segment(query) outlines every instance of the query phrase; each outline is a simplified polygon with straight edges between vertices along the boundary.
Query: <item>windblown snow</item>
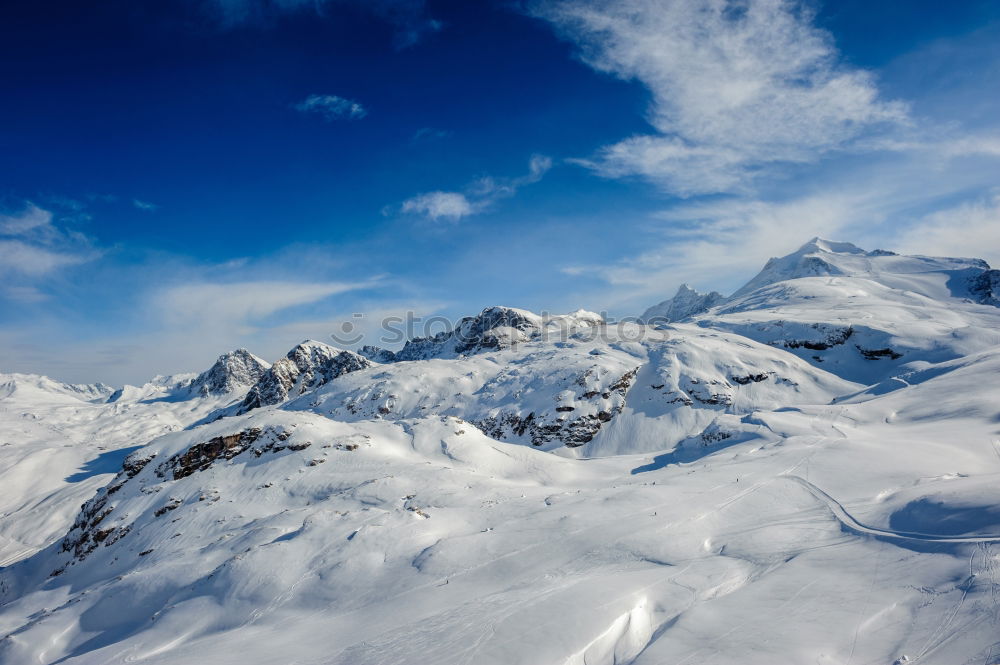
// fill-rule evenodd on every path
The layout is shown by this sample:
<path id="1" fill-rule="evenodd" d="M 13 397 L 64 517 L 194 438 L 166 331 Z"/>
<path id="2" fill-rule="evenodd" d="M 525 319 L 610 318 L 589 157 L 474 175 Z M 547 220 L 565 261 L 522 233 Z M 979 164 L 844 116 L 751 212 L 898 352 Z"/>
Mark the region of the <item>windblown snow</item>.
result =
<path id="1" fill-rule="evenodd" d="M 490 307 L 461 321 L 453 332 L 411 340 L 398 352 L 368 347 L 355 351 L 307 340 L 271 365 L 242 349 L 228 353 L 203 374 L 160 377 L 143 386 L 68 385 L 36 375 L 0 374 L 0 664 L 26 663 L 537 664 L 796 663 L 1000 663 L 1000 315 L 997 272 L 978 259 L 904 256 L 817 239 L 776 260 L 731 296 L 699 293 L 687 285 L 632 323 L 612 324 L 585 310 L 549 319 L 515 308 Z"/>

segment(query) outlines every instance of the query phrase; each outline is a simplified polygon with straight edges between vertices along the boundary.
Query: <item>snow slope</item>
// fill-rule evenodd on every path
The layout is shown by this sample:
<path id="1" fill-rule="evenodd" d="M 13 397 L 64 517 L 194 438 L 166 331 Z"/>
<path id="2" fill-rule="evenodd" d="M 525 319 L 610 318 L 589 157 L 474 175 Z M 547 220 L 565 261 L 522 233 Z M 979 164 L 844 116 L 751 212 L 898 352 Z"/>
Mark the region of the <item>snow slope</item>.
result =
<path id="1" fill-rule="evenodd" d="M 98 426 L 133 432 L 173 418 L 171 430 L 136 448 L 116 433 L 118 472 L 80 488 L 59 479 L 37 504 L 0 522 L 23 526 L 28 514 L 62 524 L 0 571 L 0 663 L 544 664 L 783 663 L 993 663 L 1000 654 L 1000 356 L 993 311 L 955 286 L 975 282 L 989 269 L 976 261 L 901 257 L 815 240 L 791 259 L 773 261 L 748 289 L 684 323 L 652 326 L 611 325 L 579 312 L 554 325 L 524 310 L 489 308 L 458 326 L 463 332 L 414 341 L 408 354 L 362 353 L 377 360 L 315 383 L 295 380 L 279 401 L 238 413 L 243 394 L 210 397 L 159 387 L 165 398 L 97 404 L 108 389 L 62 388 L 0 400 L 3 428 L 21 427 L 44 460 L 87 449 L 83 433 Z M 845 325 L 855 331 L 823 350 L 785 342 L 827 340 Z M 900 359 L 850 348 L 883 337 Z M 1 476 L 8 481 L 48 474 L 39 466 Z M 5 461 L 30 443 L 26 436 L 2 450 Z M 27 482 L 3 493 L 4 501 L 32 491 Z M 305 368 L 310 372 L 342 354 L 337 349 Z"/>
<path id="2" fill-rule="evenodd" d="M 0 373 L 0 559 L 0 567 L 30 555 L 63 534 L 73 520 L 81 504 L 119 470 L 126 454 L 162 434 L 183 428 L 245 394 L 255 373 L 246 369 L 259 362 L 243 349 L 221 356 L 214 366 L 201 375 L 162 376 L 142 386 L 125 386 L 116 390 L 104 385 L 68 385 L 40 376 Z"/>

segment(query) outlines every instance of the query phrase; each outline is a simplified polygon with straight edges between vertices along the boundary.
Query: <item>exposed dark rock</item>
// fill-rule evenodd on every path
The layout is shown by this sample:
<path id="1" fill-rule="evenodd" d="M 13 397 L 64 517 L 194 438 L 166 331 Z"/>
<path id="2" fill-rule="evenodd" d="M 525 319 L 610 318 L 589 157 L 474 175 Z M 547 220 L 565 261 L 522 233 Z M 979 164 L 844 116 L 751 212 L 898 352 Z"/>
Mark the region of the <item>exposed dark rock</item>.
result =
<path id="1" fill-rule="evenodd" d="M 828 335 L 823 341 L 801 340 L 784 340 L 781 342 L 785 348 L 805 348 L 811 350 L 826 350 L 832 347 L 844 344 L 854 333 L 853 327 L 849 327 L 841 329 Z"/>
<path id="2" fill-rule="evenodd" d="M 210 467 L 215 460 L 220 458 L 228 460 L 245 451 L 260 437 L 262 430 L 258 428 L 252 428 L 235 434 L 225 436 L 215 437 L 204 443 L 194 445 L 183 453 L 175 455 L 162 464 L 157 470 L 157 475 L 165 476 L 168 471 L 172 473 L 173 480 L 178 480 Z"/>
<path id="3" fill-rule="evenodd" d="M 976 302 L 980 304 L 991 305 L 1000 307 L 1000 270 L 994 269 L 989 269 L 980 273 L 971 279 L 969 283 L 969 293 Z"/>
<path id="4" fill-rule="evenodd" d="M 109 495 L 105 490 L 81 506 L 81 511 L 73 525 L 61 543 L 60 551 L 72 553 L 75 559 L 81 560 L 102 544 L 108 545 L 114 543 L 129 532 L 131 526 L 116 522 L 97 529 L 114 511 L 114 505 L 108 505 Z"/>
<path id="5" fill-rule="evenodd" d="M 251 428 L 231 435 L 215 437 L 203 443 L 195 444 L 184 452 L 173 456 L 161 464 L 155 471 L 159 477 L 171 476 L 173 480 L 178 480 L 209 468 L 217 459 L 229 460 L 249 450 L 254 456 L 259 457 L 267 452 L 278 452 L 284 450 L 304 450 L 310 446 L 312 442 L 302 442 L 295 444 L 284 444 L 291 434 L 283 430 Z"/>
<path id="6" fill-rule="evenodd" d="M 887 357 L 894 360 L 903 356 L 890 348 L 876 349 L 865 349 L 858 345 L 855 346 L 866 360 L 875 360 Z"/>
<path id="7" fill-rule="evenodd" d="M 625 403 L 625 396 L 635 378 L 639 368 L 634 368 L 620 377 L 609 387 L 609 392 L 601 393 L 602 399 L 612 401 L 609 405 L 596 413 L 584 414 L 574 418 L 566 418 L 558 414 L 575 411 L 575 407 L 559 406 L 548 412 L 537 414 L 533 411 L 524 416 L 511 412 L 503 411 L 494 416 L 473 423 L 490 436 L 501 440 L 513 435 L 520 437 L 527 436 L 533 446 L 541 446 L 557 441 L 568 447 L 578 447 L 591 441 L 605 423 L 609 422 L 623 410 Z M 591 399 L 599 394 L 593 391 L 582 394 L 582 398 Z"/>
<path id="8" fill-rule="evenodd" d="M 376 363 L 384 364 L 393 362 L 397 359 L 395 352 L 377 346 L 369 345 L 365 345 L 357 351 L 358 354 Z"/>
<path id="9" fill-rule="evenodd" d="M 453 330 L 439 333 L 431 337 L 415 338 L 407 342 L 403 348 L 395 354 L 395 360 L 418 360 L 449 354 L 465 355 L 478 352 L 504 349 L 529 340 L 541 332 L 541 318 L 528 312 L 506 307 L 488 307 L 476 316 L 463 318 Z"/>
<path id="10" fill-rule="evenodd" d="M 729 379 L 740 385 L 746 385 L 750 383 L 756 383 L 765 381 L 770 377 L 772 373 L 768 372 L 753 374 L 749 374 L 745 376 L 730 376 Z"/>
<path id="11" fill-rule="evenodd" d="M 362 355 L 317 342 L 307 340 L 290 351 L 286 357 L 275 362 L 249 391 L 239 409 L 240 414 L 262 406 L 277 404 L 319 387 L 344 374 L 372 367 L 374 363 Z"/>
<path id="12" fill-rule="evenodd" d="M 184 502 L 180 499 L 172 498 L 168 503 L 154 511 L 154 516 L 159 517 L 179 507 Z"/>
<path id="13" fill-rule="evenodd" d="M 194 379 L 188 387 L 190 392 L 201 396 L 225 394 L 245 390 L 259 381 L 269 367 L 267 363 L 250 353 L 245 349 L 241 348 L 220 356 L 214 365 Z"/>
<path id="14" fill-rule="evenodd" d="M 479 315 L 463 318 L 453 330 L 441 332 L 432 336 L 415 338 L 407 342 L 404 347 L 393 355 L 395 361 L 419 360 L 440 357 L 452 357 L 505 349 L 539 338 L 546 329 L 546 323 L 551 321 L 530 312 L 513 308 L 496 306 L 486 308 Z M 597 314 L 578 312 L 567 317 L 559 317 L 570 326 L 591 326 L 604 322 Z"/>

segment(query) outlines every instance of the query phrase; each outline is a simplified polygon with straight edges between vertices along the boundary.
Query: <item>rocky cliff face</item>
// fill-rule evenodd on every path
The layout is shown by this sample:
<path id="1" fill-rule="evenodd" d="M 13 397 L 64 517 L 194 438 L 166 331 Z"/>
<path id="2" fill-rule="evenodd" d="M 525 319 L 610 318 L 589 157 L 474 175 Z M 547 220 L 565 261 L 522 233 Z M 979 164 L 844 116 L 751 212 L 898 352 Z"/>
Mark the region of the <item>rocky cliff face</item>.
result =
<path id="1" fill-rule="evenodd" d="M 218 395 L 245 391 L 257 383 L 263 376 L 270 366 L 267 362 L 255 356 L 245 349 L 241 348 L 222 355 L 211 368 L 196 377 L 188 387 L 191 393 L 199 396 Z"/>
<path id="2" fill-rule="evenodd" d="M 1000 308 L 1000 270 L 994 269 L 988 269 L 971 279 L 969 290 L 974 300 L 980 304 L 992 305 Z"/>
<path id="3" fill-rule="evenodd" d="M 359 352 L 364 356 L 377 362 L 386 362 L 424 360 L 435 358 L 456 358 L 483 352 L 509 349 L 521 343 L 539 339 L 547 334 L 568 336 L 575 330 L 601 325 L 605 322 L 599 314 L 582 310 L 566 315 L 546 317 L 525 310 L 499 306 L 485 308 L 479 315 L 463 318 L 453 330 L 445 331 L 429 337 L 419 337 L 409 340 L 401 350 L 395 353 L 372 346 L 366 346 Z"/>
<path id="4" fill-rule="evenodd" d="M 277 404 L 323 385 L 343 374 L 372 367 L 375 363 L 360 354 L 310 340 L 306 340 L 291 350 L 286 357 L 279 360 L 266 371 L 246 395 L 239 410 L 243 413 L 262 406 Z"/>

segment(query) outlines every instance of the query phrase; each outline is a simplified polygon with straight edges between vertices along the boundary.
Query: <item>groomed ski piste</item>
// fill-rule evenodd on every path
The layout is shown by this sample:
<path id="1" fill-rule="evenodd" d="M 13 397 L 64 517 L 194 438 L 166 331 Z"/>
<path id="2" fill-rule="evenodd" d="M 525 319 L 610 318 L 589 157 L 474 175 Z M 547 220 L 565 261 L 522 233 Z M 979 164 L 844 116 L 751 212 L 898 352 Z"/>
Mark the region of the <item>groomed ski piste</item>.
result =
<path id="1" fill-rule="evenodd" d="M 0 663 L 6 664 L 542 664 L 575 665 L 999 663 L 1000 653 L 1000 275 L 977 259 L 910 257 L 814 239 L 789 256 L 773 260 L 733 296 L 703 295 L 689 287 L 643 314 L 640 323 L 612 324 L 582 310 L 553 321 L 513 307 L 490 307 L 462 322 L 459 333 L 412 341 L 401 350 L 341 349 L 308 340 L 272 365 L 240 349 L 201 374 L 160 377 L 142 387 L 73 386 L 30 374 L 0 376 Z"/>

